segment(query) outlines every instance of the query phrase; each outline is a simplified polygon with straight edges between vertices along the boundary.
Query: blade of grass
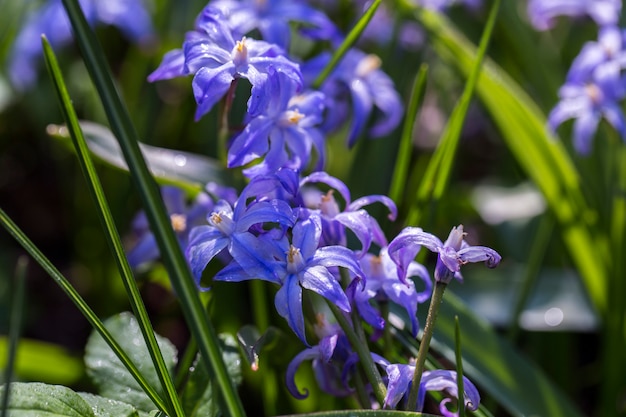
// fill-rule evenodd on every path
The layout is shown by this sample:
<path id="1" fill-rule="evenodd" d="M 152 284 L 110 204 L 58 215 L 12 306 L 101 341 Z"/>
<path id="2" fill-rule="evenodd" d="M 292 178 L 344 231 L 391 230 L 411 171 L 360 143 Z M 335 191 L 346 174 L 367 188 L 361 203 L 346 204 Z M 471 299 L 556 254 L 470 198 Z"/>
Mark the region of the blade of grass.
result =
<path id="1" fill-rule="evenodd" d="M 462 94 L 442 134 L 440 142 L 427 168 L 424 176 L 417 191 L 416 200 L 408 214 L 406 224 L 411 225 L 418 224 L 425 206 L 430 203 L 431 207 L 441 198 L 449 181 L 462 129 L 481 70 L 483 61 L 492 35 L 500 5 L 500 0 L 496 0 L 492 5 L 488 19 L 482 34 L 479 46 L 474 59 Z"/>
<path id="2" fill-rule="evenodd" d="M 51 75 L 66 123 L 79 160 L 80 167 L 87 181 L 89 191 L 98 208 L 98 213 L 104 229 L 106 238 L 115 260 L 140 329 L 153 362 L 157 374 L 170 406 L 169 413 L 173 416 L 184 416 L 184 412 L 178 396 L 172 379 L 158 344 L 144 304 L 126 256 L 103 190 L 94 166 L 89 149 L 87 145 L 65 84 L 55 55 L 47 39 L 43 35 L 42 42 L 46 64 Z"/>
<path id="3" fill-rule="evenodd" d="M 597 221 L 597 211 L 590 208 L 582 195 L 579 177 L 572 162 L 562 144 L 550 135 L 546 127 L 546 118 L 528 95 L 514 80 L 492 61 L 486 58 L 476 88 L 477 94 L 500 130 L 503 139 L 521 166 L 541 191 L 559 223 L 563 239 L 578 270 L 594 305 L 602 313 L 606 311 L 607 297 L 606 292 L 607 280 L 606 271 L 611 258 L 607 236 L 593 235 L 594 225 Z M 470 74 L 475 63 L 476 49 L 444 16 L 422 9 L 414 9 L 413 13 L 430 35 L 431 44 L 440 57 L 456 67 L 466 76 Z"/>
<path id="4" fill-rule="evenodd" d="M 1 417 L 6 417 L 8 409 L 10 390 L 10 385 L 12 381 L 18 343 L 21 331 L 24 302 L 26 272 L 28 264 L 28 259 L 23 255 L 18 258 L 15 274 L 12 283 L 9 311 L 10 316 L 9 323 L 8 339 L 9 341 L 7 361 L 4 374 L 4 382 L 7 386 L 1 399 L 0 409 L 1 413 Z"/>
<path id="5" fill-rule="evenodd" d="M 369 7 L 368 9 L 359 20 L 333 55 L 330 61 L 313 82 L 313 89 L 319 89 L 329 75 L 352 46 L 358 39 L 373 17 L 382 0 L 375 0 Z"/>
<path id="6" fill-rule="evenodd" d="M 413 146 L 412 141 L 413 132 L 418 110 L 423 100 L 424 95 L 428 69 L 427 64 L 422 64 L 419 69 L 414 82 L 406 114 L 399 146 L 393 175 L 389 193 L 389 197 L 400 207 L 403 203 L 402 199 L 405 190 Z"/>
<path id="7" fill-rule="evenodd" d="M 144 377 L 110 333 L 104 326 L 102 322 L 70 283 L 33 243 L 2 209 L 0 209 L 0 223 L 14 238 L 33 258 L 54 280 L 67 295 L 93 327 L 99 333 L 149 397 L 154 403 L 158 409 L 167 413 L 167 408 L 165 403 L 160 397 L 153 387 L 151 387 Z"/>
<path id="8" fill-rule="evenodd" d="M 463 366 L 461 344 L 461 333 L 459 319 L 458 315 L 454 315 L 455 327 L 455 358 L 457 377 L 458 406 L 457 412 L 459 417 L 465 417 L 464 383 L 463 376 Z"/>
<path id="9" fill-rule="evenodd" d="M 230 378 L 221 354 L 219 342 L 216 332 L 200 300 L 196 286 L 173 230 L 155 181 L 148 169 L 138 145 L 138 136 L 125 107 L 116 91 L 109 69 L 97 39 L 88 24 L 77 0 L 62 0 L 73 28 L 88 71 L 99 94 L 113 132 L 118 139 L 123 153 L 142 202 L 151 228 L 156 239 L 163 262 L 169 274 L 172 285 L 180 301 L 181 308 L 191 332 L 198 344 L 199 349 L 214 377 L 224 402 L 226 415 L 241 416 L 245 415 L 242 403 Z"/>

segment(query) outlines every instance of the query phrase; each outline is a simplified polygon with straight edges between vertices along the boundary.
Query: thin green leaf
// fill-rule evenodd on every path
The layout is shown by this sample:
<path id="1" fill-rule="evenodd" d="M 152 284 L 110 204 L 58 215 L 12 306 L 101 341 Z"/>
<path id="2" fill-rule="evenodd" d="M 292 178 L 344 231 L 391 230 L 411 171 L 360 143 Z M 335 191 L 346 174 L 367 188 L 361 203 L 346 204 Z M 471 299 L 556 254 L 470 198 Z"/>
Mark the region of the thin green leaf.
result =
<path id="1" fill-rule="evenodd" d="M 184 415 L 173 381 L 168 371 L 158 344 L 145 307 L 124 250 L 105 196 L 80 127 L 79 123 L 52 48 L 44 36 L 42 42 L 45 59 L 55 87 L 66 123 L 76 151 L 81 169 L 87 181 L 89 191 L 98 208 L 98 212 L 110 250 L 113 254 L 131 304 L 146 344 L 161 385 L 166 394 L 167 400 L 171 406 L 169 411 L 172 416 L 180 416 Z"/>
<path id="2" fill-rule="evenodd" d="M 591 234 L 598 214 L 589 207 L 581 192 L 580 179 L 571 160 L 561 143 L 550 135 L 546 127 L 546 118 L 527 94 L 515 81 L 491 60 L 486 59 L 477 86 L 477 93 L 498 127 L 505 142 L 521 166 L 541 191 L 559 223 L 564 241 L 576 266 L 580 272 L 588 292 L 596 308 L 602 312 L 606 309 L 606 288 L 607 284 L 606 265 L 610 262 L 607 238 Z M 430 34 L 431 44 L 440 56 L 467 76 L 471 72 L 476 55 L 476 49 L 444 16 L 424 10 L 415 11 L 416 17 Z"/>
<path id="3" fill-rule="evenodd" d="M 319 89 L 324 82 L 337 65 L 352 46 L 356 42 L 371 20 L 372 19 L 382 0 L 374 0 L 367 10 L 348 34 L 342 43 L 333 55 L 331 59 L 315 80 L 312 85 L 314 89 Z"/>
<path id="4" fill-rule="evenodd" d="M 105 340 L 149 397 L 160 410 L 167 410 L 165 404 L 153 388 L 147 381 L 130 359 L 126 353 L 105 327 L 102 322 L 79 294 L 72 286 L 69 282 L 58 270 L 28 238 L 23 232 L 7 215 L 1 208 L 0 211 L 0 223 L 15 239 L 54 280 L 76 306 L 93 327 Z"/>
<path id="5" fill-rule="evenodd" d="M 57 385 L 49 385 L 41 383 L 13 383 L 10 387 L 10 400 L 8 410 L 12 417 L 96 417 L 91 408 L 80 396 L 69 388 Z M 2 385 L 0 391 L 4 397 L 4 391 L 7 391 L 7 385 Z"/>
<path id="6" fill-rule="evenodd" d="M 457 149 L 466 115 L 480 74 L 482 65 L 493 31 L 500 6 L 500 0 L 496 0 L 493 4 L 479 44 L 478 50 L 473 60 L 463 92 L 448 121 L 447 125 L 442 133 L 440 142 L 427 168 L 418 190 L 415 203 L 412 207 L 407 217 L 406 224 L 411 225 L 418 224 L 426 204 L 435 204 L 442 197 L 450 178 Z"/>
<path id="7" fill-rule="evenodd" d="M 457 412 L 459 417 L 465 417 L 465 410 L 464 391 L 463 368 L 463 364 L 461 342 L 461 331 L 458 314 L 454 316 L 455 328 L 455 360 L 457 376 L 457 391 L 459 396 L 458 403 L 458 410 Z"/>
<path id="8" fill-rule="evenodd" d="M 423 101 L 427 76 L 428 68 L 427 64 L 422 64 L 415 78 L 405 117 L 402 134 L 399 146 L 393 175 L 390 188 L 389 197 L 400 207 L 403 203 L 402 199 L 405 194 L 405 190 L 409 169 L 413 146 L 413 133 L 418 111 Z"/>
<path id="9" fill-rule="evenodd" d="M 171 225 L 170 221 L 156 183 L 149 170 L 138 146 L 138 136 L 125 107 L 116 91 L 109 69 L 101 49 L 81 10 L 77 0 L 62 0 L 73 28 L 87 68 L 101 99 L 113 133 L 118 138 L 122 151 L 143 204 L 149 223 L 154 235 L 174 289 L 180 300 L 181 307 L 192 334 L 196 340 L 201 353 L 210 367 L 225 404 L 225 412 L 232 416 L 241 416 L 245 415 L 242 403 L 229 378 L 227 370 L 221 356 L 217 335 L 200 300 L 196 286 Z"/>
<path id="10" fill-rule="evenodd" d="M 215 182 L 221 184 L 227 184 L 233 180 L 218 161 L 211 158 L 196 154 L 172 149 L 162 148 L 139 143 L 139 146 L 152 174 L 159 182 L 173 184 L 191 191 L 197 191 L 203 188 L 208 182 Z M 128 167 L 123 157 L 118 141 L 110 130 L 105 126 L 90 121 L 80 121 L 80 125 L 89 148 L 93 155 L 107 164 L 123 170 L 128 171 Z M 51 136 L 61 139 L 70 139 L 69 131 L 66 126 L 49 125 L 47 131 Z"/>
<path id="11" fill-rule="evenodd" d="M 12 382 L 18 343 L 21 331 L 22 319 L 24 308 L 24 299 L 26 270 L 28 263 L 28 259 L 24 256 L 19 256 L 14 277 L 11 283 L 12 288 L 10 300 L 9 315 L 10 313 L 8 339 L 9 342 L 7 360 L 5 368 L 4 383 L 9 384 Z M 5 417 L 8 410 L 9 394 L 8 388 L 1 398 L 0 408 L 2 417 Z"/>

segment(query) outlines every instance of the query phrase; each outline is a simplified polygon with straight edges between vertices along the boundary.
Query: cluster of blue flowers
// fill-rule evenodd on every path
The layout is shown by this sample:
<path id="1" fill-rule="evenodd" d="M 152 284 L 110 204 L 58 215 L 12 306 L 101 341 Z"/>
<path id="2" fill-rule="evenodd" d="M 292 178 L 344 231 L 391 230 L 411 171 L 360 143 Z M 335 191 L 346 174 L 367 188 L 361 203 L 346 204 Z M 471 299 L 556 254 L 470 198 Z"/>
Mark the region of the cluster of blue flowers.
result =
<path id="1" fill-rule="evenodd" d="M 384 195 L 370 195 L 353 200 L 346 184 L 324 171 L 326 138 L 350 120 L 346 145 L 351 146 L 367 130 L 370 137 L 386 136 L 398 126 L 403 114 L 402 101 L 391 80 L 382 70 L 380 57 L 352 48 L 318 88 L 314 88 L 316 78 L 332 58 L 329 50 L 312 57 L 289 54 L 292 36 L 302 36 L 335 49 L 344 39 L 340 29 L 319 9 L 298 0 L 214 0 L 202 10 L 180 48 L 167 53 L 159 66 L 148 78 L 151 82 L 192 75 L 193 95 L 197 104 L 196 119 L 204 117 L 221 100 L 231 101 L 237 84 L 243 79 L 251 85 L 243 129 L 228 141 L 227 167 L 242 169 L 249 182 L 241 192 L 211 182 L 189 205 L 182 190 L 165 186 L 161 193 L 199 289 L 203 290 L 203 271 L 216 258 L 224 267 L 211 279 L 230 282 L 259 279 L 276 284 L 275 308 L 307 348 L 294 358 L 287 371 L 287 386 L 294 397 L 303 398 L 294 381 L 295 371 L 304 360 L 312 360 L 321 389 L 339 397 L 354 392 L 350 380 L 355 375 L 358 358 L 342 329 L 318 316 L 318 345 L 308 344 L 302 303 L 305 289 L 320 295 L 346 314 L 355 310 L 373 329 L 375 338 L 387 325 L 379 307 L 384 303 L 395 303 L 406 312 L 413 336 L 420 331 L 416 316 L 418 305 L 430 299 L 433 284 L 428 270 L 413 260 L 422 246 L 438 254 L 434 280 L 447 284 L 454 278 L 461 279 L 460 266 L 470 262 L 485 262 L 488 267 L 496 267 L 501 256 L 492 249 L 466 244 L 462 225 L 454 228 L 445 242 L 417 227 L 408 227 L 390 241 L 366 207 L 378 203 L 387 208 L 390 221 L 397 217 L 396 203 Z M 72 37 L 59 0 L 54 0 L 33 17 L 18 38 L 11 72 L 17 85 L 26 85 L 34 80 L 33 61 L 39 53 L 32 38 L 43 31 L 57 47 Z M 104 2 L 80 1 L 91 23 L 115 24 L 132 39 L 148 39 L 153 31 L 141 3 L 130 1 Z M 388 389 L 384 407 L 395 408 L 409 390 L 414 366 L 407 364 L 393 364 L 374 353 L 371 358 L 385 371 Z M 139 213 L 132 225 L 139 241 L 127 256 L 133 268 L 146 264 L 160 256 L 144 215 Z M 426 390 L 440 390 L 458 398 L 455 371 L 424 372 L 417 402 L 409 408 L 422 410 Z M 477 389 L 466 379 L 464 401 L 474 410 L 480 401 Z M 426 1 L 423 6 L 438 9 L 451 5 L 452 0 Z M 357 248 L 348 246 L 348 235 L 356 236 Z M 379 114 L 368 130 L 366 125 L 375 113 Z M 440 411 L 449 414 L 445 399 Z"/>
<path id="2" fill-rule="evenodd" d="M 598 40 L 586 43 L 570 67 L 565 83 L 559 91 L 560 101 L 550 113 L 548 123 L 553 131 L 566 120 L 575 119 L 573 130 L 574 149 L 581 155 L 587 155 L 591 152 L 592 139 L 596 132 L 599 122 L 603 117 L 626 141 L 626 121 L 622 108 L 622 102 L 626 95 L 626 82 L 623 71 L 626 66 L 626 52 L 624 48 L 626 32 L 618 25 L 622 7 L 622 0 L 531 0 L 527 8 L 532 23 L 538 30 L 546 30 L 552 27 L 556 16 L 565 15 L 572 17 L 589 16 L 598 24 Z"/>

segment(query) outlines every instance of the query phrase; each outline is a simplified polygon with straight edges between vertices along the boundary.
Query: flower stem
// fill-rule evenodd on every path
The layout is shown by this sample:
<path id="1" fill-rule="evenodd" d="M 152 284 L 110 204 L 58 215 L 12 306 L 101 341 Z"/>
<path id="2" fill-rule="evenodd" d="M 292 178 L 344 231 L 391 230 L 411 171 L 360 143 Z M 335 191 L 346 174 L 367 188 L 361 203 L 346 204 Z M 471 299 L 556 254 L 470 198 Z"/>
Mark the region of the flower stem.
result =
<path id="1" fill-rule="evenodd" d="M 411 389 L 409 395 L 407 406 L 409 409 L 415 406 L 417 403 L 419 387 L 424 368 L 427 355 L 431 339 L 434 331 L 434 327 L 447 284 L 442 282 L 436 282 L 434 290 L 432 294 L 431 300 L 425 326 L 416 361 L 415 370 L 413 377 Z"/>
<path id="2" fill-rule="evenodd" d="M 377 400 L 382 406 L 386 395 L 386 388 L 375 364 L 372 359 L 370 351 L 367 343 L 361 340 L 349 321 L 338 307 L 330 301 L 326 300 L 329 307 L 339 324 L 351 343 L 353 349 L 357 352 L 366 376 L 372 387 L 373 392 Z"/>

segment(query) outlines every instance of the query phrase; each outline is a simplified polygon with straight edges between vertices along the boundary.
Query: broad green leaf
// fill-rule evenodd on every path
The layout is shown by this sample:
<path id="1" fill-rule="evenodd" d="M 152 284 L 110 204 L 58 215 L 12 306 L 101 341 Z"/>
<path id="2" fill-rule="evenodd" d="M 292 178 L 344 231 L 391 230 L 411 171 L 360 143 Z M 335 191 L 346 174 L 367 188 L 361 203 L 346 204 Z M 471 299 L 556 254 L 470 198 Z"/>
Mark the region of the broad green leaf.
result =
<path id="1" fill-rule="evenodd" d="M 222 184 L 227 184 L 231 182 L 232 178 L 218 160 L 197 154 L 138 143 L 141 151 L 151 172 L 156 179 L 163 182 L 176 184 L 185 188 L 200 189 L 210 182 L 216 182 Z M 90 150 L 99 159 L 117 168 L 128 171 L 128 167 L 121 151 L 119 143 L 111 131 L 105 126 L 89 121 L 81 121 L 80 125 Z M 47 131 L 52 136 L 61 139 L 69 139 L 69 134 L 67 126 L 49 125 Z"/>
<path id="2" fill-rule="evenodd" d="M 597 214 L 590 208 L 582 195 L 580 178 L 562 143 L 550 136 L 546 126 L 546 117 L 521 87 L 493 61 L 486 59 L 477 86 L 476 92 L 498 127 L 502 137 L 520 165 L 542 193 L 559 224 L 563 239 L 592 299 L 596 308 L 602 312 L 606 309 L 606 269 L 608 252 L 605 238 L 598 238 L 591 233 Z M 471 70 L 476 54 L 476 49 L 444 16 L 424 10 L 415 11 L 417 18 L 430 34 L 432 47 L 440 56 L 467 76 Z"/>
<path id="3" fill-rule="evenodd" d="M 90 336 L 86 346 L 85 362 L 88 374 L 99 388 L 99 392 L 102 396 L 131 404 L 141 411 L 149 412 L 157 408 L 122 364 L 114 353 L 99 335 L 94 332 Z M 122 313 L 104 321 L 105 326 L 117 340 L 152 386 L 160 386 L 160 382 L 156 373 L 144 340 L 135 318 L 129 313 Z M 177 362 L 177 353 L 175 347 L 166 339 L 157 335 L 157 340 L 170 374 L 173 374 L 173 369 Z"/>
<path id="4" fill-rule="evenodd" d="M 20 339 L 17 352 L 14 373 L 19 378 L 27 380 L 36 380 L 43 381 L 54 384 L 70 384 L 75 382 L 83 375 L 84 367 L 80 358 L 72 356 L 64 349 L 57 345 L 30 339 Z M 0 337 L 0 369 L 6 366 L 8 343 L 7 337 Z"/>
<path id="5" fill-rule="evenodd" d="M 132 405 L 118 401 L 88 393 L 84 393 L 78 393 L 90 406 L 95 416 L 96 417 L 139 417 L 137 410 Z"/>
<path id="6" fill-rule="evenodd" d="M 463 341 L 463 365 L 466 376 L 473 382 L 490 394 L 513 416 L 521 416 L 580 417 L 580 413 L 565 396 L 545 375 L 535 364 L 521 354 L 506 340 L 498 335 L 488 323 L 478 317 L 457 297 L 447 290 L 440 308 L 431 347 L 450 361 L 454 362 L 455 315 L 458 315 L 461 326 L 461 337 Z M 425 322 L 426 307 L 418 311 L 421 323 Z"/>
<path id="7" fill-rule="evenodd" d="M 10 396 L 8 412 L 9 417 L 96 417 L 88 403 L 83 400 L 79 394 L 64 386 L 39 383 L 12 383 L 10 386 Z M 6 389 L 6 385 L 0 386 L 0 395 L 2 395 Z"/>
<path id="8" fill-rule="evenodd" d="M 219 411 L 213 399 L 214 390 L 206 366 L 198 356 L 191 370 L 190 375 L 182 397 L 183 405 L 186 415 L 190 417 L 209 417 L 216 416 Z M 222 342 L 222 355 L 228 371 L 229 376 L 235 385 L 239 385 L 242 381 L 241 362 L 236 340 L 230 334 L 221 334 L 220 338 Z"/>

